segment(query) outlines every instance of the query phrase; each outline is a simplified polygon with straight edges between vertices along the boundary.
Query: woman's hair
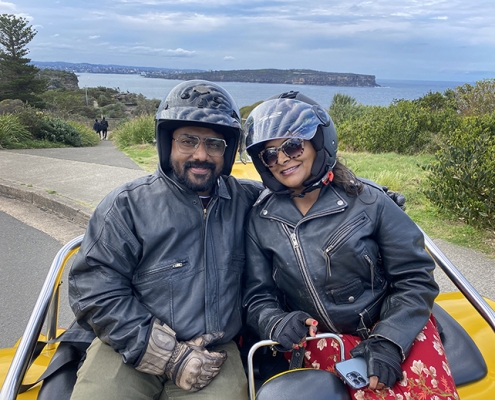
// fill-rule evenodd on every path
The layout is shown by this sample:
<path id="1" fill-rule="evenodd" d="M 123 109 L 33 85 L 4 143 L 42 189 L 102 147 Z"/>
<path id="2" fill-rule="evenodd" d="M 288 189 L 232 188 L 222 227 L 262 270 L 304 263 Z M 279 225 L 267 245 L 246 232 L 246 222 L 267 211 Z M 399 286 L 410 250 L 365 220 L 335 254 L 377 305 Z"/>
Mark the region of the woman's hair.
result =
<path id="1" fill-rule="evenodd" d="M 353 196 L 358 196 L 363 190 L 363 184 L 347 166 L 345 166 L 343 162 L 341 162 L 339 157 L 337 157 L 336 163 L 332 170 L 334 177 L 332 183 L 338 186 L 343 188 L 348 195 Z"/>

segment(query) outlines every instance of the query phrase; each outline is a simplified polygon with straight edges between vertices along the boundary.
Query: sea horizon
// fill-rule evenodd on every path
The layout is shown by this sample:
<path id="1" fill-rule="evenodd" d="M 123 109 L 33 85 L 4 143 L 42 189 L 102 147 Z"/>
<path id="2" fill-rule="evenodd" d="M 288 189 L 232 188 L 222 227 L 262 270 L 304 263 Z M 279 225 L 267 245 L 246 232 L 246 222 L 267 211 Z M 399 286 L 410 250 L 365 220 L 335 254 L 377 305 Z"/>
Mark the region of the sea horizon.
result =
<path id="1" fill-rule="evenodd" d="M 239 107 L 248 106 L 278 94 L 292 90 L 301 92 L 319 103 L 326 108 L 331 104 L 334 94 L 338 93 L 352 96 L 359 103 L 366 105 L 373 105 L 388 106 L 395 100 L 403 99 L 408 100 L 418 99 L 430 92 L 442 92 L 471 82 L 387 79 L 376 78 L 376 83 L 381 86 L 369 87 L 325 86 L 235 82 L 216 82 L 231 94 L 236 101 Z M 147 78 L 136 74 L 113 74 L 77 73 L 79 88 L 100 86 L 114 88 L 122 92 L 141 94 L 150 99 L 163 99 L 172 88 L 182 81 L 157 78 Z"/>

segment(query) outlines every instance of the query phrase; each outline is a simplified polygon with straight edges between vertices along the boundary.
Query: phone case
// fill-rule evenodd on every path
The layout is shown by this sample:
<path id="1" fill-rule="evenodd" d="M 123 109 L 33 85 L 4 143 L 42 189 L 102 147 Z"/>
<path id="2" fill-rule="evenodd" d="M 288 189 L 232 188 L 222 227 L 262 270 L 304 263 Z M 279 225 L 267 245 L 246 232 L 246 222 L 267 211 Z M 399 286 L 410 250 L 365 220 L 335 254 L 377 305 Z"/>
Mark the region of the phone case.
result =
<path id="1" fill-rule="evenodd" d="M 348 385 L 354 389 L 358 389 L 366 386 L 369 384 L 369 380 L 367 376 L 367 367 L 364 358 L 360 357 L 356 357 L 335 364 L 335 368 L 337 372 L 344 380 Z"/>

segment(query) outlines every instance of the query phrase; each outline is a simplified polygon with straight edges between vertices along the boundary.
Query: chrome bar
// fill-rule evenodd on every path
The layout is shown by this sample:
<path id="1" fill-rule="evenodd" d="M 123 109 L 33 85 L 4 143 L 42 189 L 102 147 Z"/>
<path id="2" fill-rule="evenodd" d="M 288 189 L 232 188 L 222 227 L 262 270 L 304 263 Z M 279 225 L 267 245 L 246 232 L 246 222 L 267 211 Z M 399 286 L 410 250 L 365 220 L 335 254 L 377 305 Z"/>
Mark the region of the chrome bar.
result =
<path id="1" fill-rule="evenodd" d="M 448 277 L 491 327 L 495 333 L 495 313 L 485 300 L 476 290 L 455 266 L 448 258 L 436 245 L 428 235 L 422 231 L 425 239 L 425 247 L 434 260 L 442 269 Z"/>
<path id="2" fill-rule="evenodd" d="M 250 400 L 254 400 L 256 395 L 253 360 L 255 352 L 261 347 L 277 345 L 278 343 L 274 341 L 270 340 L 264 340 L 256 343 L 252 346 L 248 354 L 248 376 L 249 394 Z M 314 337 L 307 337 L 306 340 L 309 341 L 318 339 L 333 338 L 339 342 L 341 360 L 345 360 L 345 351 L 343 342 L 341 337 L 336 334 L 332 333 L 321 333 L 323 334 L 318 334 Z"/>
<path id="3" fill-rule="evenodd" d="M 60 249 L 53 261 L 25 330 L 11 364 L 0 393 L 0 400 L 15 400 L 20 386 L 24 377 L 32 357 L 48 311 L 53 295 L 56 290 L 68 256 L 81 245 L 84 234 L 74 239 L 73 239 Z"/>

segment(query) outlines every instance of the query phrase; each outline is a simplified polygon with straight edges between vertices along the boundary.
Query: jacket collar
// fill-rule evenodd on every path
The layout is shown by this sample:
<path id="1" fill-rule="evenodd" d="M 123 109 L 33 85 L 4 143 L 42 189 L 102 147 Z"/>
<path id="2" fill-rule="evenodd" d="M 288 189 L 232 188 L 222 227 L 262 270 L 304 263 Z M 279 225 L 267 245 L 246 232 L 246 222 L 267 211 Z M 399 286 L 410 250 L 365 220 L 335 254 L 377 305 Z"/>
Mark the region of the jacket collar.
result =
<path id="1" fill-rule="evenodd" d="M 259 215 L 261 218 L 276 219 L 288 224 L 296 226 L 299 221 L 315 218 L 319 216 L 336 213 L 344 210 L 349 205 L 341 191 L 333 185 L 323 186 L 317 201 L 306 215 L 303 217 L 295 205 L 292 199 L 287 195 L 277 195 L 271 192 L 267 189 L 262 193 L 256 203 L 259 207 Z"/>

